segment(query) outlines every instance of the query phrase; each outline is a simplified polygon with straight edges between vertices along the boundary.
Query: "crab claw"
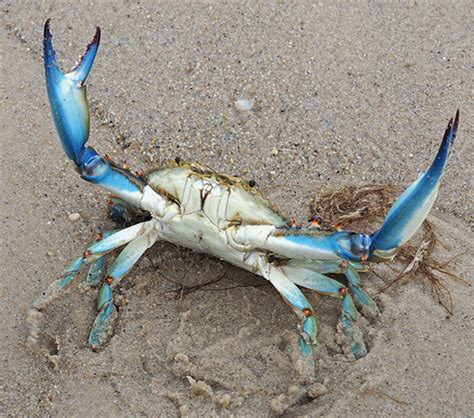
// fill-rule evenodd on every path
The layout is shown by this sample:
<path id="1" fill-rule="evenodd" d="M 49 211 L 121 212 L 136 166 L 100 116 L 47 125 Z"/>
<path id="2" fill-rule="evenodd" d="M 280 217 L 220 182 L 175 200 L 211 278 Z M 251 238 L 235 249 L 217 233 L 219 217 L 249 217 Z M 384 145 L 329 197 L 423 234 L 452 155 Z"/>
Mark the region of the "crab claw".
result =
<path id="1" fill-rule="evenodd" d="M 370 247 L 369 261 L 377 262 L 392 259 L 400 247 L 410 239 L 425 220 L 436 198 L 444 168 L 446 163 L 450 146 L 454 142 L 459 122 L 459 109 L 449 122 L 437 154 L 429 169 L 420 176 L 396 201 L 388 213 L 380 230 L 372 235 Z"/>
<path id="2" fill-rule="evenodd" d="M 98 48 L 100 40 L 100 28 L 97 27 L 94 37 L 77 65 L 67 74 L 62 73 L 57 62 L 52 44 L 52 38 L 49 27 L 51 23 L 49 19 L 45 21 L 44 32 L 44 60 L 47 90 L 55 125 L 63 147 L 66 154 L 76 165 L 77 170 L 83 179 L 104 188 L 134 206 L 139 207 L 144 185 L 142 180 L 127 170 L 119 168 L 110 160 L 101 156 L 91 147 L 85 145 L 89 137 L 89 112 L 86 94 L 86 87 L 84 83 L 92 67 Z"/>
<path id="3" fill-rule="evenodd" d="M 89 135 L 89 112 L 86 94 L 86 88 L 84 83 L 90 71 L 99 46 L 100 38 L 100 28 L 97 27 L 94 37 L 77 65 L 68 74 L 63 74 L 57 62 L 52 44 L 52 38 L 49 27 L 50 19 L 45 21 L 44 32 L 44 60 L 47 90 L 54 121 L 64 150 L 67 155 L 78 167 L 81 163 L 82 154 Z"/>

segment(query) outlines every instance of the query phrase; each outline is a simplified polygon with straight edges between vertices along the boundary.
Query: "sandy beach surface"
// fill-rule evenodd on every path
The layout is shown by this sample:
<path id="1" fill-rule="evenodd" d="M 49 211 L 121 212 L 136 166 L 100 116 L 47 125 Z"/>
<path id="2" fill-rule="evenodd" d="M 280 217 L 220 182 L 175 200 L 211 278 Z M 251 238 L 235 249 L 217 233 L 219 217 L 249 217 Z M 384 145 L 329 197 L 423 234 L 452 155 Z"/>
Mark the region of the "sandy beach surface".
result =
<path id="1" fill-rule="evenodd" d="M 177 156 L 255 181 L 268 198 L 289 215 L 304 220 L 315 192 L 346 184 L 381 182 L 404 188 L 431 162 L 448 120 L 459 107 L 462 122 L 438 199 L 430 217 L 441 239 L 434 256 L 444 262 L 457 255 L 448 268 L 473 283 L 473 89 L 472 45 L 474 21 L 471 1 L 350 4 L 326 2 L 175 2 L 120 2 L 1 1 L 0 6 L 1 91 L 0 131 L 1 161 L 0 404 L 0 416 L 230 416 L 407 416 L 474 416 L 474 318 L 473 287 L 445 278 L 454 302 L 453 316 L 434 301 L 430 283 L 421 277 L 376 297 L 383 314 L 375 323 L 359 320 L 370 353 L 356 362 L 335 343 L 339 303 L 304 291 L 316 310 L 319 332 L 316 349 L 318 396 L 286 408 L 285 401 L 301 383 L 293 348 L 297 333 L 297 319 L 275 291 L 263 279 L 206 256 L 165 243 L 156 244 L 130 273 L 121 288 L 119 318 L 111 344 L 96 354 L 85 343 L 95 315 L 96 293 L 79 284 L 45 310 L 45 330 L 53 343 L 44 345 L 57 366 L 26 346 L 28 309 L 37 297 L 94 238 L 97 231 L 113 227 L 104 204 L 108 196 L 80 179 L 61 149 L 50 115 L 43 79 L 42 32 L 44 20 L 50 16 L 55 46 L 63 69 L 71 67 L 99 25 L 102 30 L 102 44 L 88 83 L 92 127 L 89 144 L 140 171 Z M 397 273 L 384 265 L 363 276 L 367 290 L 373 294 Z M 240 112 L 233 103 L 240 98 L 253 101 L 253 109 Z M 181 295 L 177 289 L 195 287 L 195 291 Z"/>

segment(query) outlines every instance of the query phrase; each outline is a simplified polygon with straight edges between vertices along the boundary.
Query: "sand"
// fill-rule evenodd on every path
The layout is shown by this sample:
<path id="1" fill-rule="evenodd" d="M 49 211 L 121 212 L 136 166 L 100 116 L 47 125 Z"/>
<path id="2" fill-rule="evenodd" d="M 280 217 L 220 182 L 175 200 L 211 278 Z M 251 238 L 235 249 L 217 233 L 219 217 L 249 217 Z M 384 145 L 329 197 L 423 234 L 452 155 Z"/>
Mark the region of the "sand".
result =
<path id="1" fill-rule="evenodd" d="M 198 2 L 178 6 L 171 2 L 130 3 L 28 2 L 1 2 L 1 174 L 0 192 L 2 275 L 0 282 L 0 415 L 9 416 L 270 416 L 281 411 L 287 416 L 465 416 L 474 415 L 474 348 L 472 287 L 446 280 L 456 306 L 452 317 L 433 300 L 430 284 L 421 277 L 377 297 L 383 315 L 373 324 L 359 319 L 370 353 L 356 362 L 335 343 L 338 303 L 305 291 L 316 310 L 319 327 L 315 397 L 286 409 L 285 398 L 300 384 L 293 348 L 298 322 L 274 289 L 262 279 L 214 259 L 163 243 L 157 244 L 130 274 L 122 287 L 122 305 L 114 337 L 105 349 L 95 354 L 85 344 L 95 313 L 95 292 L 77 286 L 45 311 L 46 330 L 58 344 L 47 346 L 57 360 L 57 368 L 26 347 L 28 309 L 35 299 L 91 241 L 98 230 L 113 227 L 105 208 L 106 195 L 80 179 L 62 152 L 52 123 L 44 87 L 41 49 L 43 21 L 50 16 L 56 50 L 65 69 L 71 66 L 93 34 L 95 24 L 101 26 L 104 39 L 89 81 L 92 121 L 90 145 L 139 170 L 175 156 L 204 163 L 221 171 L 255 180 L 268 197 L 290 215 L 304 219 L 315 191 L 346 184 L 379 181 L 405 187 L 430 163 L 449 117 L 461 108 L 461 126 L 440 194 L 430 217 L 442 242 L 435 255 L 443 261 L 461 253 L 449 268 L 472 282 L 472 138 L 473 131 L 472 12 L 469 2 L 350 5 L 271 2 L 260 3 Z M 363 277 L 372 294 L 397 273 L 383 266 Z M 197 285 L 221 278 L 218 282 L 182 296 L 175 289 Z M 233 103 L 240 98 L 254 102 L 252 110 L 237 111 Z"/>

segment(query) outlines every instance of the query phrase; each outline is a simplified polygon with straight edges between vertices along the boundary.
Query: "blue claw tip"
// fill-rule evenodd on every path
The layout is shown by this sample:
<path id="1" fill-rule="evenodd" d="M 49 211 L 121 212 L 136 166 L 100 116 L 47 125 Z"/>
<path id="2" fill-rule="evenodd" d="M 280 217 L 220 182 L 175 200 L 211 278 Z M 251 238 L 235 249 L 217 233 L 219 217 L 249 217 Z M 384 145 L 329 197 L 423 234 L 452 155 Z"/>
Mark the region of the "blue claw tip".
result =
<path id="1" fill-rule="evenodd" d="M 91 69 L 99 46 L 101 33 L 100 28 L 96 26 L 96 31 L 94 36 L 90 43 L 87 45 L 85 53 L 81 57 L 76 65 L 72 68 L 70 73 L 72 78 L 82 83 L 85 81 Z"/>
<path id="2" fill-rule="evenodd" d="M 454 142 L 457 133 L 459 122 L 459 110 L 457 110 L 455 117 L 450 119 L 447 127 L 444 134 L 440 147 L 436 156 L 432 164 L 427 172 L 427 175 L 430 179 L 431 183 L 436 184 L 440 179 L 447 159 L 448 153 L 450 147 Z"/>

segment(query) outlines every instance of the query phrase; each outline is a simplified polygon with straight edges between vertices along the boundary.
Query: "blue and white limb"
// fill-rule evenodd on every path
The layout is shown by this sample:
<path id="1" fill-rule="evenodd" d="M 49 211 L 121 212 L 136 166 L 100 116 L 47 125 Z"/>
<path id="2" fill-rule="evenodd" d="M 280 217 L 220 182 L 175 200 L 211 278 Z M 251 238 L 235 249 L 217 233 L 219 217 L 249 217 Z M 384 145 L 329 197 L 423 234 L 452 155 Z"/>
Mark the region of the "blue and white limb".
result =
<path id="1" fill-rule="evenodd" d="M 123 231 L 125 233 L 118 239 L 109 241 L 105 240 L 97 244 L 106 243 L 102 246 L 94 245 L 87 250 L 87 259 L 94 259 L 98 254 L 102 255 L 124 244 L 124 236 L 133 237 L 120 253 L 108 270 L 103 284 L 99 292 L 97 307 L 98 313 L 89 337 L 89 345 L 95 350 L 107 343 L 112 334 L 115 321 L 117 317 L 117 310 L 113 302 L 113 288 L 117 286 L 124 277 L 140 258 L 146 250 L 154 244 L 158 238 L 158 234 L 154 229 L 152 224 L 148 229 L 145 225 L 139 224 L 140 228 L 131 227 Z M 94 246 L 96 249 L 94 254 Z"/>
<path id="2" fill-rule="evenodd" d="M 149 221 L 118 231 L 106 231 L 85 251 L 83 255 L 72 262 L 58 280 L 54 281 L 32 306 L 30 318 L 36 317 L 36 320 L 30 319 L 30 342 L 36 341 L 40 330 L 39 323 L 40 317 L 39 313 L 43 310 L 77 281 L 81 267 L 85 264 L 90 264 L 86 283 L 90 286 L 94 287 L 101 284 L 97 307 L 99 312 L 89 337 L 89 343 L 93 349 L 97 349 L 106 343 L 110 338 L 117 315 L 117 308 L 113 305 L 112 290 L 123 278 L 148 248 L 154 244 L 158 238 L 158 234 L 154 227 L 154 221 Z M 125 247 L 112 264 L 104 277 L 103 273 L 104 265 L 103 256 L 117 248 L 125 245 Z"/>
<path id="3" fill-rule="evenodd" d="M 301 328 L 298 346 L 303 357 L 304 367 L 303 374 L 310 377 L 314 376 L 315 367 L 314 363 L 313 346 L 316 342 L 317 334 L 317 326 L 314 314 L 314 309 L 298 287 L 294 283 L 286 274 L 284 270 L 269 263 L 260 257 L 258 261 L 259 269 L 259 273 L 275 287 L 285 301 L 293 310 L 301 322 Z"/>
<path id="4" fill-rule="evenodd" d="M 36 343 L 40 332 L 40 322 L 42 317 L 41 312 L 45 310 L 52 302 L 61 296 L 75 284 L 79 278 L 81 269 L 85 262 L 84 256 L 80 256 L 71 263 L 63 272 L 60 278 L 52 282 L 49 286 L 36 300 L 32 305 L 29 315 L 30 334 L 28 338 L 30 343 Z M 90 267 L 87 276 L 87 284 L 92 287 L 102 280 L 103 258 L 98 256 L 95 260 L 91 260 Z M 117 232 L 114 230 L 101 233 L 94 244 L 105 238 Z"/>
<path id="5" fill-rule="evenodd" d="M 405 191 L 396 201 L 388 213 L 380 230 L 371 235 L 371 239 L 369 259 L 370 262 L 383 262 L 391 260 L 402 246 L 412 237 L 424 221 L 432 207 L 437 195 L 451 145 L 454 143 L 459 123 L 459 109 L 454 118 L 450 119 L 440 146 L 436 156 L 428 170 L 421 174 L 417 180 L 408 187 Z"/>
<path id="6" fill-rule="evenodd" d="M 83 256 L 80 256 L 71 263 L 63 272 L 60 278 L 51 283 L 49 286 L 33 304 L 32 307 L 39 310 L 42 310 L 50 304 L 64 292 L 71 288 L 78 280 L 80 271 L 85 261 Z M 97 257 L 89 262 L 91 265 L 89 270 L 87 282 L 91 286 L 101 279 L 101 272 L 103 264 L 103 260 L 101 257 Z M 96 241 L 94 241 L 93 245 L 110 236 L 117 232 L 116 230 L 102 232 Z"/>
<path id="7" fill-rule="evenodd" d="M 321 274 L 343 274 L 346 278 L 350 292 L 359 311 L 368 319 L 372 321 L 378 317 L 379 313 L 379 309 L 375 303 L 363 288 L 360 276 L 359 271 L 367 272 L 367 265 L 355 262 L 345 261 L 327 261 L 315 260 L 293 259 L 286 264 L 290 267 L 296 267 L 311 270 Z"/>
<path id="8" fill-rule="evenodd" d="M 137 176 L 133 175 L 130 171 L 120 168 L 107 159 L 98 155 L 92 147 L 84 147 L 89 137 L 89 108 L 86 93 L 85 81 L 92 67 L 100 42 L 100 29 L 96 28 L 96 34 L 78 63 L 68 74 L 63 74 L 57 62 L 52 43 L 52 38 L 49 27 L 50 23 L 49 18 L 44 25 L 44 61 L 47 90 L 52 114 L 61 143 L 67 156 L 75 165 L 82 178 L 87 181 L 98 185 L 135 206 L 140 207 L 144 182 Z"/>
<path id="9" fill-rule="evenodd" d="M 330 296 L 341 300 L 341 312 L 340 323 L 342 327 L 353 355 L 357 358 L 365 356 L 367 352 L 361 333 L 356 323 L 357 319 L 357 312 L 352 298 L 347 289 L 344 285 L 333 279 L 327 277 L 317 272 L 302 268 L 286 266 L 282 266 L 281 269 L 290 280 L 297 285 L 316 291 L 318 294 Z"/>

